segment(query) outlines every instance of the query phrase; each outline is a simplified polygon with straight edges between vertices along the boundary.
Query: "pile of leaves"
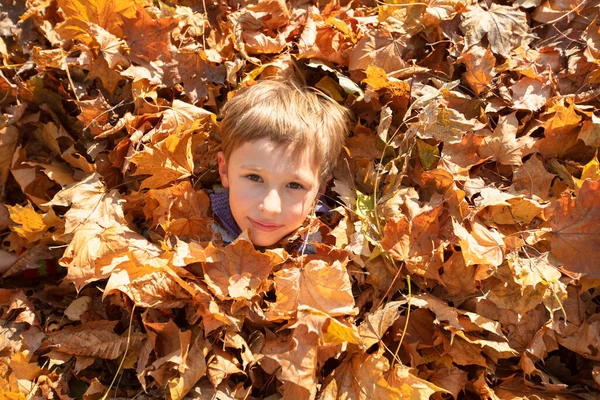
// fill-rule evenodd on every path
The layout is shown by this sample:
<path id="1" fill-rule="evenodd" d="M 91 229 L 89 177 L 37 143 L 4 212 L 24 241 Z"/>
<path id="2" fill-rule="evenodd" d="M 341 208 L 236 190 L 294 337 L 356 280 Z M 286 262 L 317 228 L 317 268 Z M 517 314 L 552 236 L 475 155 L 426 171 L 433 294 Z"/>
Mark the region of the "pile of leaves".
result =
<path id="1" fill-rule="evenodd" d="M 597 1 L 514 0 L 494 3 L 459 0 L 326 1 L 290 0 L 167 2 L 140 0 L 0 0 L 0 168 L 2 249 L 23 255 L 0 283 L 0 397 L 12 399 L 126 398 L 215 399 L 384 399 L 473 398 L 496 399 L 542 398 L 593 399 L 600 389 L 600 175 L 600 119 L 595 113 L 600 93 L 600 31 Z M 245 235 L 226 246 L 213 231 L 208 191 L 217 183 L 218 111 L 237 90 L 264 78 L 288 79 L 297 75 L 351 109 L 356 120 L 325 200 L 332 212 L 309 220 L 295 235 L 271 249 L 256 250 Z M 21 278 L 38 261 L 55 257 L 67 272 L 30 281 Z M 306 234 L 318 230 L 323 238 L 313 256 L 291 251 Z"/>

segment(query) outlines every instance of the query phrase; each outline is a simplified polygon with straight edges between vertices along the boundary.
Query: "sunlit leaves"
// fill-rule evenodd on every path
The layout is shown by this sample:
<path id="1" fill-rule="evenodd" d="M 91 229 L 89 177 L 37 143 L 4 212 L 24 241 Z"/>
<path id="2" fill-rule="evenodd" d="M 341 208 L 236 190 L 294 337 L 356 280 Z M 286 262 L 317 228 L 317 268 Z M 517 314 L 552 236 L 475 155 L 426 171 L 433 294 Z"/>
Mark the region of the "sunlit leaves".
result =
<path id="1" fill-rule="evenodd" d="M 427 399 L 452 396 L 456 398 L 566 397 L 598 392 L 598 202 L 600 123 L 598 116 L 600 41 L 595 4 L 519 0 L 509 4 L 468 2 L 461 0 L 354 2 L 219 1 L 203 3 L 96 0 L 29 1 L 26 5 L 0 0 L 0 224 L 3 249 L 13 252 L 0 260 L 11 264 L 0 292 L 0 395 L 9 398 L 138 398 L 143 391 L 151 398 Z M 228 244 L 219 240 L 219 220 L 211 213 L 209 195 L 219 184 L 215 153 L 221 150 L 220 111 L 237 90 L 267 79 L 293 81 L 296 73 L 307 85 L 321 90 L 352 110 L 352 126 L 330 184 L 323 185 L 321 203 L 330 207 L 279 244 L 267 249 L 255 248 L 245 235 Z M 299 255 L 298 245 L 308 232 L 317 239 L 309 254 Z M 55 256 L 67 275 L 48 276 Z M 37 281 L 20 279 L 40 270 Z"/>

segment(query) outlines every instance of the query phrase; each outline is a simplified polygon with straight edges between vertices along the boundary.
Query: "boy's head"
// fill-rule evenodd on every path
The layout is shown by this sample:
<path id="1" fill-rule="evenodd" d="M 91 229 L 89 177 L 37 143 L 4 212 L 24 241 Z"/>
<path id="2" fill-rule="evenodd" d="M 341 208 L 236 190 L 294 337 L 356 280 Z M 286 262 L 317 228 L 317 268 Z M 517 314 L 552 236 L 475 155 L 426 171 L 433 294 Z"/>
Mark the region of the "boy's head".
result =
<path id="1" fill-rule="evenodd" d="M 250 229 L 252 241 L 259 246 L 270 246 L 299 227 L 312 207 L 320 188 L 330 176 L 341 151 L 348 129 L 348 111 L 326 96 L 314 90 L 276 81 L 260 81 L 256 85 L 243 89 L 230 100 L 222 110 L 221 134 L 223 151 L 218 154 L 219 171 L 223 185 L 230 190 L 230 205 L 234 219 L 242 230 Z"/>

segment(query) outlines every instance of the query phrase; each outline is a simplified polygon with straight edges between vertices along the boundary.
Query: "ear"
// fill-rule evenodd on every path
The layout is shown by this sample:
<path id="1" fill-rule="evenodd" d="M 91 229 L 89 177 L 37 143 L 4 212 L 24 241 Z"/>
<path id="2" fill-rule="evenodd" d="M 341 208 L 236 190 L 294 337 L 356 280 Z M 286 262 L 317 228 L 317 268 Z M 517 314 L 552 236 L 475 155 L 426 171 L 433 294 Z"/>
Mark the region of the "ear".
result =
<path id="1" fill-rule="evenodd" d="M 217 155 L 218 167 L 219 173 L 223 187 L 228 188 L 229 186 L 229 181 L 228 177 L 227 164 L 224 153 L 221 150 Z"/>

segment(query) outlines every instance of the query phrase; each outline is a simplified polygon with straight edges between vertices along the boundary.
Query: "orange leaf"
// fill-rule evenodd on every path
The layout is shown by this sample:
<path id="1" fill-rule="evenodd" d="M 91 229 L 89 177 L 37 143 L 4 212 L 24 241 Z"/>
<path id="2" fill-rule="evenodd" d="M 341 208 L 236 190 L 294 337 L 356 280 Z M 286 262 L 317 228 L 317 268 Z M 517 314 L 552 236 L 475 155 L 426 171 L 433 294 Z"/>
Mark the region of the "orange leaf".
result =
<path id="1" fill-rule="evenodd" d="M 466 65 L 467 71 L 463 76 L 477 95 L 481 94 L 488 86 L 492 81 L 494 77 L 494 67 L 496 63 L 496 59 L 491 52 L 489 48 L 485 49 L 479 46 L 473 46 L 468 52 L 461 54 Z"/>
<path id="2" fill-rule="evenodd" d="M 51 348 L 56 345 L 59 345 L 60 352 L 72 355 L 83 356 L 88 356 L 106 359 L 115 359 L 123 354 L 127 346 L 128 340 L 127 335 L 121 336 L 114 333 L 114 329 L 118 321 L 89 321 L 87 324 L 74 327 L 65 327 L 61 330 L 57 332 L 49 333 L 47 338 L 42 344 L 40 349 Z M 138 346 L 147 335 L 139 333 L 132 333 L 129 337 L 129 348 Z"/>
<path id="3" fill-rule="evenodd" d="M 304 265 L 293 264 L 275 273 L 275 279 L 277 302 L 272 310 L 284 318 L 288 315 L 294 313 L 299 305 L 306 305 L 326 313 L 332 316 L 356 314 L 352 289 L 345 262 L 334 261 L 331 265 L 322 260 L 312 260 Z"/>
<path id="4" fill-rule="evenodd" d="M 263 253 L 256 250 L 251 242 L 242 236 L 229 245 L 220 250 L 220 258 L 219 262 L 203 264 L 204 276 L 207 284 L 213 293 L 220 299 L 232 298 L 237 299 L 251 299 L 266 289 L 267 279 L 273 267 L 284 261 L 276 252 L 270 251 Z"/>
<path id="5" fill-rule="evenodd" d="M 596 267 L 600 262 L 600 181 L 591 181 L 587 180 L 583 183 L 578 195 L 575 199 L 569 193 L 564 193 L 557 201 L 553 203 L 549 211 L 551 217 L 548 225 L 552 228 L 551 241 L 551 255 L 569 271 L 583 274 L 590 279 L 600 279 L 600 270 Z"/>

